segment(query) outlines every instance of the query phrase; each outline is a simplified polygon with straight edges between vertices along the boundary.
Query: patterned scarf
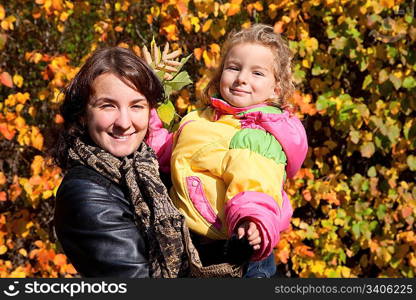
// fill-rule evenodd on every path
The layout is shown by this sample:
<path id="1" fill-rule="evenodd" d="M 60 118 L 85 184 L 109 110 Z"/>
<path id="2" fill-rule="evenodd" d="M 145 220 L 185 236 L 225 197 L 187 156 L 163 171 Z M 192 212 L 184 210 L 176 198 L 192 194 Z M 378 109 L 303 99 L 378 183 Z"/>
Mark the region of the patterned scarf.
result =
<path id="1" fill-rule="evenodd" d="M 226 263 L 204 267 L 201 262 L 198 253 L 191 240 L 189 230 L 185 224 L 185 218 L 173 204 L 164 185 L 159 176 L 158 164 L 153 150 L 143 142 L 135 152 L 129 157 L 117 158 L 99 147 L 88 145 L 78 138 L 75 142 L 74 147 L 69 150 L 70 165 L 84 165 L 93 169 L 103 176 L 109 179 L 125 189 L 135 209 L 136 224 L 145 240 L 148 251 L 149 269 L 150 277 L 155 278 L 200 277 L 241 277 L 243 267 Z"/>

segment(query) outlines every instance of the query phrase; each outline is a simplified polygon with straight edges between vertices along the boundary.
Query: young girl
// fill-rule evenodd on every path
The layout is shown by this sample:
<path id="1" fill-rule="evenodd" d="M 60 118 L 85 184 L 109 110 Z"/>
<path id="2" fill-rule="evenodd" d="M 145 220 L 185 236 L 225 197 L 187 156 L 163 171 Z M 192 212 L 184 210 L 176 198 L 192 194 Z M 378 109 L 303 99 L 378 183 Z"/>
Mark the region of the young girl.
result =
<path id="1" fill-rule="evenodd" d="M 170 192 L 173 202 L 185 216 L 187 224 L 194 235 L 194 242 L 200 253 L 202 261 L 208 264 L 224 261 L 223 244 L 235 234 L 239 239 L 244 237 L 252 247 L 253 252 L 245 277 L 271 277 L 276 270 L 272 251 L 279 240 L 280 232 L 288 228 L 293 209 L 283 188 L 286 178 L 294 176 L 304 161 L 308 147 L 305 130 L 300 121 L 287 110 L 288 100 L 294 89 L 291 70 L 291 54 L 287 44 L 270 26 L 258 24 L 229 36 L 222 49 L 222 59 L 218 71 L 205 90 L 204 109 L 189 113 L 182 120 L 178 131 L 173 135 L 166 132 L 153 110 L 147 140 L 156 152 L 160 160 L 162 170 L 169 171 L 166 162 L 170 160 L 171 175 L 173 186 Z"/>

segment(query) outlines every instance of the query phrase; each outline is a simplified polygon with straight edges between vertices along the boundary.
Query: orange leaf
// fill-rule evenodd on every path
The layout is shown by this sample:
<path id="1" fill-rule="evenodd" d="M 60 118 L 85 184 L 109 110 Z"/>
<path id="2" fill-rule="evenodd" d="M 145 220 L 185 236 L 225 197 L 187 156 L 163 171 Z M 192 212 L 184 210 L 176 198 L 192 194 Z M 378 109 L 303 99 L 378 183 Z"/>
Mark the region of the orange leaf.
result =
<path id="1" fill-rule="evenodd" d="M 0 172 L 0 185 L 2 185 L 6 183 L 7 181 L 7 180 L 3 172 Z"/>
<path id="2" fill-rule="evenodd" d="M 306 189 L 302 191 L 302 194 L 306 202 L 307 200 L 308 202 L 312 200 L 312 196 L 310 191 Z"/>
<path id="3" fill-rule="evenodd" d="M 7 72 L 4 72 L 0 74 L 0 83 L 10 88 L 14 87 L 13 86 L 13 83 L 11 75 Z"/>
<path id="4" fill-rule="evenodd" d="M 63 118 L 60 114 L 56 114 L 55 117 L 54 121 L 56 124 L 60 124 L 64 123 L 64 119 Z"/>
<path id="5" fill-rule="evenodd" d="M 53 260 L 55 265 L 60 266 L 62 266 L 66 264 L 67 262 L 66 256 L 63 254 L 59 254 L 55 255 L 55 256 Z"/>
<path id="6" fill-rule="evenodd" d="M 52 7 L 56 10 L 62 10 L 63 8 L 62 4 L 62 0 L 52 0 Z"/>
<path id="7" fill-rule="evenodd" d="M 0 123 L 0 132 L 6 139 L 11 140 L 14 138 L 16 132 L 12 126 L 12 128 L 6 123 Z"/>
<path id="8" fill-rule="evenodd" d="M 201 48 L 195 48 L 193 52 L 194 52 L 194 55 L 196 59 L 197 60 L 199 61 L 200 60 L 203 53 L 203 49 Z"/>
<path id="9" fill-rule="evenodd" d="M 18 176 L 15 175 L 13 179 L 13 183 L 9 188 L 9 194 L 11 201 L 15 201 L 19 196 L 22 192 L 22 189 L 20 185 L 19 184 L 18 180 Z"/>
<path id="10" fill-rule="evenodd" d="M 6 192 L 2 191 L 0 193 L 0 201 L 6 201 L 7 200 L 7 196 Z"/>
<path id="11" fill-rule="evenodd" d="M 180 14 L 180 15 L 184 15 L 188 13 L 188 4 L 189 0 L 177 0 L 176 2 L 176 6 L 178 11 Z"/>
<path id="12" fill-rule="evenodd" d="M 66 270 L 67 273 L 70 274 L 76 274 L 77 272 L 75 268 L 74 268 L 72 264 L 68 264 Z"/>
<path id="13" fill-rule="evenodd" d="M 412 214 L 413 210 L 411 207 L 404 207 L 401 211 L 403 218 L 406 218 Z"/>

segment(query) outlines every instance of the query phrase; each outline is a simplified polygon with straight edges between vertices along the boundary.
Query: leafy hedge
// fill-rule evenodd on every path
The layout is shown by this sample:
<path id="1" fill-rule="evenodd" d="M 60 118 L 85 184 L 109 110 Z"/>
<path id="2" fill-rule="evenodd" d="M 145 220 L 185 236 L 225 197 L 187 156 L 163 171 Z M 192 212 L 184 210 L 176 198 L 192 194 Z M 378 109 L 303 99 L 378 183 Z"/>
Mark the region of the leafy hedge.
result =
<path id="1" fill-rule="evenodd" d="M 137 54 L 154 38 L 159 45 L 168 41 L 174 50 L 181 49 L 184 55 L 193 54 L 184 67 L 196 83 L 170 96 L 180 116 L 195 107 L 195 103 L 218 61 L 221 46 L 228 32 L 259 22 L 274 25 L 275 30 L 286 35 L 295 54 L 294 75 L 298 86 L 293 101 L 299 108 L 298 115 L 302 118 L 307 129 L 310 147 L 304 167 L 294 179 L 287 183 L 287 190 L 295 209 L 291 231 L 284 234 L 275 251 L 280 270 L 287 276 L 314 277 L 414 277 L 416 272 L 416 235 L 415 231 L 416 203 L 416 50 L 416 25 L 413 1 L 383 0 L 266 0 L 262 1 L 166 0 L 110 0 L 106 1 L 21 0 L 1 2 L 0 11 L 0 277 L 70 277 L 78 275 L 56 243 L 51 226 L 55 192 L 62 178 L 61 170 L 50 164 L 45 153 L 50 137 L 51 124 L 63 122 L 57 110 L 62 97 L 59 92 L 74 75 L 90 53 L 101 45 L 119 45 L 132 48 Z"/>

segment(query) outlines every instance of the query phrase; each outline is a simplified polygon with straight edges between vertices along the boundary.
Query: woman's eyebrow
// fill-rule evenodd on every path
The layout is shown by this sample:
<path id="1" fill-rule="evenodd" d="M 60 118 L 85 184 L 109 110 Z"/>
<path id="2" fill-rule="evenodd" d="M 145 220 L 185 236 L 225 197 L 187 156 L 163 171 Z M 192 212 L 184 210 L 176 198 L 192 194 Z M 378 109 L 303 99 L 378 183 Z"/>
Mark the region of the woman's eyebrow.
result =
<path id="1" fill-rule="evenodd" d="M 97 105 L 104 102 L 104 103 L 108 103 L 117 104 L 118 101 L 110 97 L 104 96 L 103 97 L 95 98 L 92 99 L 91 104 L 93 105 Z M 143 102 L 147 103 L 147 99 L 144 97 L 142 98 L 137 98 L 130 101 L 129 104 L 134 104 L 138 103 Z"/>

